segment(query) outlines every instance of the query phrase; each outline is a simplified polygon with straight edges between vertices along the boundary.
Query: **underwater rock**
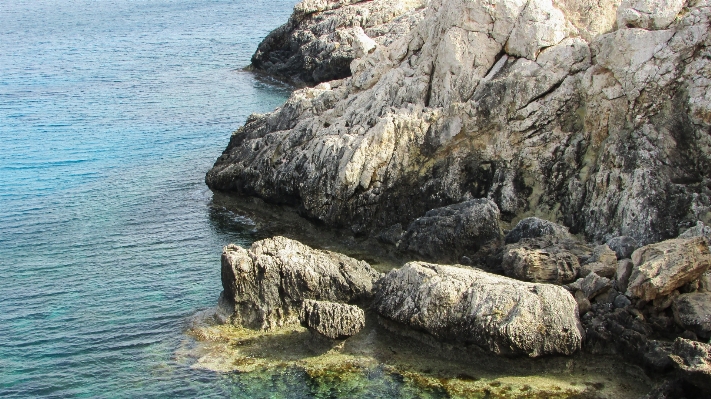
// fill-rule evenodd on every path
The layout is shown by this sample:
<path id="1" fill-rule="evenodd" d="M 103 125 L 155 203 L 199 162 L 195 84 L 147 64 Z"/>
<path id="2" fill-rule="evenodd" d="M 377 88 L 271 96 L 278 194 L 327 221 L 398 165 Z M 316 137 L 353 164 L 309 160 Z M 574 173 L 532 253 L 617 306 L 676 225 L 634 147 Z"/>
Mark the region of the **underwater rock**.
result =
<path id="1" fill-rule="evenodd" d="M 686 239 L 673 239 L 646 246 L 636 250 L 632 256 L 634 267 L 627 288 L 627 295 L 634 298 L 650 301 L 662 296 L 666 296 L 685 284 L 697 279 L 711 267 L 711 254 L 709 250 L 707 241 L 701 237 L 695 237 Z"/>
<path id="2" fill-rule="evenodd" d="M 426 331 L 437 339 L 466 345 L 473 344 L 498 354 L 537 356 L 549 354 L 571 354 L 579 350 L 582 342 L 582 329 L 578 317 L 577 305 L 572 295 L 560 287 L 548 284 L 538 284 L 523 282 L 474 269 L 437 265 L 419 262 L 410 262 L 402 268 L 391 271 L 380 281 L 372 307 L 381 315 L 415 329 Z"/>
<path id="3" fill-rule="evenodd" d="M 415 220 L 409 225 L 398 246 L 400 250 L 414 252 L 423 257 L 441 262 L 452 261 L 456 262 L 464 255 L 470 255 L 476 252 L 484 245 L 501 237 L 501 229 L 499 223 L 500 214 L 497 205 L 492 201 L 485 199 L 475 199 L 457 204 L 431 210 L 422 217 Z"/>
<path id="4" fill-rule="evenodd" d="M 348 302 L 372 298 L 373 285 L 382 276 L 368 264 L 338 253 L 313 249 L 294 240 L 278 236 L 254 242 L 249 250 L 233 244 L 224 247 L 222 257 L 222 281 L 224 292 L 223 296 L 235 309 L 230 319 L 233 324 L 259 329 L 269 329 L 286 325 L 299 324 L 299 314 L 304 300 L 313 299 L 335 302 Z"/>
<path id="5" fill-rule="evenodd" d="M 317 332 L 326 337 L 333 339 L 345 339 L 358 333 L 365 325 L 365 314 L 363 310 L 357 306 L 333 302 L 309 300 L 304 300 L 302 306 L 300 316 L 301 323 L 306 327 Z"/>

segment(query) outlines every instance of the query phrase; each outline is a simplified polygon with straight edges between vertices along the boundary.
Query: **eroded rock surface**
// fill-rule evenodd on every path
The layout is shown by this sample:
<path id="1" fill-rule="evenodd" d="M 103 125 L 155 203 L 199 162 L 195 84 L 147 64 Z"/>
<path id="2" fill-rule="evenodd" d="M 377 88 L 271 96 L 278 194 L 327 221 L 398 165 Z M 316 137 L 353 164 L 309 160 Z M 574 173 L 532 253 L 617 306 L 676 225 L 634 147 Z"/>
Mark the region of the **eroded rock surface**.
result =
<path id="1" fill-rule="evenodd" d="M 648 301 L 671 294 L 680 287 L 697 279 L 711 267 L 711 254 L 709 250 L 707 241 L 702 237 L 668 240 L 655 244 L 650 244 L 635 251 L 632 256 L 634 267 L 629 280 L 627 291 L 628 296 Z"/>
<path id="2" fill-rule="evenodd" d="M 553 222 L 535 217 L 530 217 L 520 220 L 513 229 L 506 235 L 505 240 L 506 244 L 516 243 L 525 238 L 536 238 L 548 235 L 554 236 L 560 239 L 574 239 L 567 227 L 557 224 Z"/>
<path id="3" fill-rule="evenodd" d="M 423 257 L 441 262 L 452 261 L 457 261 L 464 255 L 470 255 L 476 252 L 484 245 L 501 238 L 501 229 L 499 224 L 500 214 L 498 208 L 494 202 L 486 199 L 476 199 L 457 204 L 431 210 L 411 223 L 399 244 L 399 249 L 416 253 Z"/>
<path id="4" fill-rule="evenodd" d="M 365 326 L 365 312 L 358 306 L 332 302 L 309 300 L 304 300 L 302 306 L 300 316 L 302 324 L 324 336 L 333 339 L 342 339 L 347 338 L 356 334 Z"/>
<path id="5" fill-rule="evenodd" d="M 462 344 L 474 344 L 499 354 L 523 354 L 533 357 L 549 354 L 571 354 L 580 348 L 582 341 L 581 329 L 577 312 L 577 305 L 572 295 L 562 288 L 553 285 L 527 283 L 473 269 L 414 262 L 410 262 L 400 269 L 391 271 L 380 282 L 373 305 L 374 309 L 385 317 L 426 332 L 439 339 Z"/>
<path id="6" fill-rule="evenodd" d="M 678 369 L 682 372 L 683 378 L 700 388 L 708 394 L 711 390 L 711 345 L 681 338 L 677 338 L 674 344 L 673 349 L 672 360 Z"/>
<path id="7" fill-rule="evenodd" d="M 674 318 L 678 324 L 687 330 L 694 332 L 699 338 L 706 339 L 711 338 L 711 293 L 707 292 L 702 293 L 698 292 L 682 294 L 674 300 L 673 305 Z"/>
<path id="8" fill-rule="evenodd" d="M 546 282 L 560 284 L 568 283 L 576 279 L 581 268 L 581 258 L 589 258 L 591 249 L 585 245 L 574 240 L 562 240 L 552 236 L 543 236 L 536 238 L 525 238 L 513 244 L 506 245 L 503 251 L 502 269 L 506 275 L 523 281 L 540 282 Z"/>
<path id="9" fill-rule="evenodd" d="M 422 9 L 428 0 L 303 0 L 294 7 L 294 11 L 288 22 L 272 32 L 262 41 L 252 59 L 252 67 L 298 84 L 312 84 L 350 76 L 350 64 L 353 59 L 369 54 L 378 46 L 388 45 L 405 34 L 422 19 Z"/>
<path id="10" fill-rule="evenodd" d="M 222 256 L 222 282 L 224 291 L 223 296 L 235 309 L 230 319 L 232 323 L 251 328 L 266 329 L 293 324 L 299 324 L 299 316 L 303 301 L 309 299 L 337 302 L 347 302 L 367 299 L 372 296 L 373 284 L 382 276 L 365 262 L 332 252 L 313 249 L 296 241 L 281 237 L 275 237 L 255 242 L 249 250 L 232 244 L 224 248 Z"/>
<path id="11" fill-rule="evenodd" d="M 625 234 L 642 245 L 670 238 L 701 220 L 707 223 L 711 204 L 711 118 L 710 7 L 707 0 L 690 2 L 679 12 L 679 1 L 664 1 L 664 8 L 644 8 L 657 2 L 631 0 L 618 10 L 619 1 L 561 0 L 433 0 L 422 10 L 422 20 L 401 36 L 350 63 L 351 77 L 296 91 L 282 107 L 267 115 L 252 115 L 236 133 L 205 179 L 211 188 L 258 196 L 268 201 L 298 205 L 310 217 L 360 233 L 377 232 L 399 223 L 404 227 L 429 210 L 475 198 L 488 198 L 496 203 L 505 221 L 529 214 L 541 215 L 599 242 Z M 314 13 L 314 18 L 324 17 L 333 10 Z"/>

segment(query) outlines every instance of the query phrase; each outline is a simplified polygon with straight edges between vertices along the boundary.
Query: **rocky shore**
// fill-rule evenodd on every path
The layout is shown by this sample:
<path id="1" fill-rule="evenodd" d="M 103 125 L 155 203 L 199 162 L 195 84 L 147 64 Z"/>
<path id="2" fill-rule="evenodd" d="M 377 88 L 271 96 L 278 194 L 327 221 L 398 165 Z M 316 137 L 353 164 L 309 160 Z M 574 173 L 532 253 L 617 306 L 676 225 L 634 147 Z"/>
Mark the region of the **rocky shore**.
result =
<path id="1" fill-rule="evenodd" d="M 583 354 L 620 356 L 661 381 L 647 398 L 708 397 L 711 390 L 711 212 L 711 75 L 711 3 L 704 0 L 603 0 L 507 0 L 353 1 L 307 0 L 297 5 L 289 22 L 268 36 L 253 57 L 253 68 L 299 83 L 318 86 L 296 90 L 284 105 L 268 115 L 251 115 L 205 178 L 212 189 L 295 207 L 304 217 L 374 240 L 413 260 L 382 274 L 365 261 L 277 236 L 255 242 L 250 249 L 229 245 L 222 255 L 222 310 L 231 325 L 266 331 L 302 325 L 322 344 L 337 348 L 361 335 L 368 314 L 374 314 L 381 325 L 429 345 L 447 345 L 510 357 L 541 358 Z"/>

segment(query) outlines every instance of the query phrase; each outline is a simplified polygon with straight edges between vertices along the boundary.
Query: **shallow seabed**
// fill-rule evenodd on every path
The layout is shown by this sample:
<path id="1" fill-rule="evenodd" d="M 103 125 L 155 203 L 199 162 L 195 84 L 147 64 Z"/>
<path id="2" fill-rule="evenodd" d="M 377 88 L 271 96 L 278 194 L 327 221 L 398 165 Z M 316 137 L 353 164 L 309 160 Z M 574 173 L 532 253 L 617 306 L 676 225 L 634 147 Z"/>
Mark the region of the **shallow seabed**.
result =
<path id="1" fill-rule="evenodd" d="M 340 349 L 316 342 L 302 329 L 265 334 L 211 325 L 211 313 L 220 291 L 220 251 L 229 241 L 244 245 L 276 233 L 304 239 L 310 245 L 342 251 L 370 261 L 381 271 L 400 265 L 405 259 L 371 243 L 301 221 L 292 210 L 212 194 L 203 183 L 204 175 L 230 138 L 251 112 L 267 112 L 283 102 L 291 89 L 241 71 L 262 37 L 287 19 L 295 0 L 38 0 L 0 2 L 0 296 L 0 398 L 160 397 L 307 398 L 364 397 L 395 398 L 512 396 L 546 392 L 549 398 L 581 393 L 621 398 L 645 389 L 645 380 L 613 358 L 550 359 L 532 363 L 471 355 L 461 356 L 456 349 L 425 349 L 416 341 L 390 334 L 370 317 L 367 329 Z"/>

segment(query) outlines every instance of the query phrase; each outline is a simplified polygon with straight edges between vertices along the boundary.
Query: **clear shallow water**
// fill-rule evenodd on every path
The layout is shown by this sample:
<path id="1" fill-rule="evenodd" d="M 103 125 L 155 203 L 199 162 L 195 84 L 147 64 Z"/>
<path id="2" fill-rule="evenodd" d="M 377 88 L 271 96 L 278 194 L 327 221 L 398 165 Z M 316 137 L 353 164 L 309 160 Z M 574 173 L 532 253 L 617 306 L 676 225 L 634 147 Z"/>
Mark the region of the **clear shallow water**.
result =
<path id="1" fill-rule="evenodd" d="M 203 183 L 204 174 L 228 142 L 230 133 L 242 124 L 250 112 L 265 112 L 281 104 L 288 94 L 288 89 L 263 83 L 242 70 L 261 38 L 287 19 L 295 0 L 206 0 L 172 1 L 87 0 L 65 1 L 0 1 L 0 293 L 0 397 L 246 397 L 233 376 L 190 369 L 173 358 L 191 314 L 214 304 L 220 291 L 219 262 L 221 247 L 230 241 L 249 243 L 252 226 L 235 221 L 229 230 L 216 225 L 215 218 L 232 217 L 210 211 L 212 195 Z"/>

